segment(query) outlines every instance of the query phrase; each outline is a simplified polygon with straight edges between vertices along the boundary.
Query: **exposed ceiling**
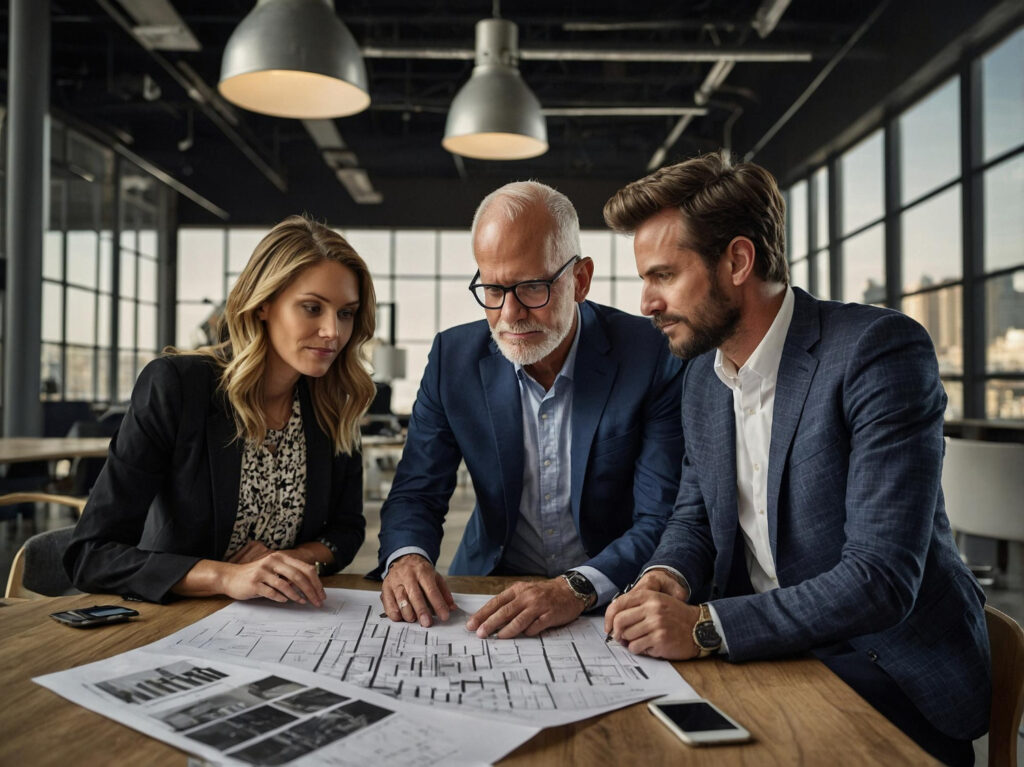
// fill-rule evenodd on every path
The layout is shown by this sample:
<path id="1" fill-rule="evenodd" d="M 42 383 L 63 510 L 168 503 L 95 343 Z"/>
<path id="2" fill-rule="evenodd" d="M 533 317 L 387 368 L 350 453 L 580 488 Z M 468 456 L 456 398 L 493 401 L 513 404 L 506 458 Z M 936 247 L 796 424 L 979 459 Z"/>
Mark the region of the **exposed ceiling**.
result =
<path id="1" fill-rule="evenodd" d="M 229 213 L 232 223 L 269 223 L 290 212 L 306 210 L 339 225 L 467 225 L 466 212 L 482 192 L 515 178 L 552 180 L 572 196 L 575 189 L 592 189 L 596 200 L 655 165 L 727 145 L 740 155 L 754 148 L 837 54 L 877 15 L 876 27 L 902 24 L 886 0 L 793 0 L 764 39 L 755 26 L 762 0 L 634 0 L 630 2 L 505 0 L 500 15 L 518 25 L 522 75 L 546 110 L 550 151 L 536 159 L 514 162 L 488 162 L 456 158 L 440 146 L 448 104 L 471 73 L 474 23 L 493 14 L 490 1 L 336 0 L 336 10 L 365 52 L 372 102 L 366 113 L 333 121 L 349 154 L 324 154 L 303 122 L 267 117 L 226 106 L 215 94 L 223 48 L 234 27 L 256 4 L 250 0 L 52 0 L 51 102 L 55 111 L 101 129 Z M 132 9 L 170 4 L 196 40 L 199 50 L 147 50 Z M 357 205 L 330 166 L 363 169 L 382 203 Z M 892 53 L 868 36 L 843 56 L 843 66 L 867 66 L 883 72 Z M 187 202 L 179 208 L 182 222 L 217 222 L 209 212 Z M 704 115 L 644 114 L 643 109 L 707 108 Z M 913 6 L 933 16 L 936 4 L 902 1 L 892 6 Z M 583 110 L 625 108 L 622 115 L 588 115 Z M 600 211 L 580 210 L 585 224 L 596 225 Z M 695 97 L 724 68 L 724 79 Z M 909 30 L 891 29 L 897 43 Z M 977 8 L 1000 4 L 976 0 Z"/>

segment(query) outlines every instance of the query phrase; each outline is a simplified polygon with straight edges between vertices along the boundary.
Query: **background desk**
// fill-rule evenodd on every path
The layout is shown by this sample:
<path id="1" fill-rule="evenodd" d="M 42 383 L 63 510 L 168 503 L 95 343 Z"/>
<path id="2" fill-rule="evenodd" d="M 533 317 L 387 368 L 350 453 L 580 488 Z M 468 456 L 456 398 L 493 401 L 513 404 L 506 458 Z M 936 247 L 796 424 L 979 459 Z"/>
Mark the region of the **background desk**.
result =
<path id="1" fill-rule="evenodd" d="M 573 724 L 544 730 L 499 764 L 535 767 L 620 763 L 626 759 L 640 766 L 681 765 L 920 765 L 937 764 L 814 658 L 740 664 L 710 659 L 674 665 L 699 693 L 720 706 L 750 730 L 756 740 L 748 745 L 693 749 L 679 742 L 640 704 Z M 3 692 L 4 737 L 0 741 L 0 765 L 74 764 L 78 767 L 116 763 L 184 767 L 184 753 L 69 702 L 30 681 L 32 677 L 95 661 L 152 642 L 205 616 L 229 603 L 226 598 L 188 599 L 167 606 L 125 602 L 117 597 L 86 595 L 0 605 L 0 688 Z M 63 626 L 47 617 L 50 612 L 102 603 L 130 604 L 142 614 L 130 623 L 81 631 Z M 453 593 L 497 593 L 513 579 L 455 577 L 448 579 Z M 327 586 L 378 590 L 380 585 L 349 574 L 324 579 Z"/>
<path id="2" fill-rule="evenodd" d="M 107 457 L 110 441 L 110 437 L 66 438 L 45 438 L 15 437 L 13 438 L 0 438 L 0 463 L 14 463 L 30 461 L 45 461 L 67 459 L 78 457 Z"/>

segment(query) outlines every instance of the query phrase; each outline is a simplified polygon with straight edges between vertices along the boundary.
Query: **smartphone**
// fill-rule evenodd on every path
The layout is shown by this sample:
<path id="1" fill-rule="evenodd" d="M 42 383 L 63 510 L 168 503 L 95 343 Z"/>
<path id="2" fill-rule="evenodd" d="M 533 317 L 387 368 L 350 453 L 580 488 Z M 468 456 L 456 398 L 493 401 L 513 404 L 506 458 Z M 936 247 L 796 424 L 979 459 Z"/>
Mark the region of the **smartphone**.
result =
<path id="1" fill-rule="evenodd" d="M 747 741 L 751 737 L 748 731 L 712 704 L 704 700 L 680 699 L 668 697 L 652 701 L 647 704 L 651 712 L 679 738 L 688 745 L 697 746 L 725 743 L 735 743 Z"/>
<path id="2" fill-rule="evenodd" d="M 123 622 L 139 614 L 136 610 L 120 606 L 110 605 L 96 605 L 90 607 L 53 613 L 49 616 L 59 622 L 75 627 L 80 628 Z"/>

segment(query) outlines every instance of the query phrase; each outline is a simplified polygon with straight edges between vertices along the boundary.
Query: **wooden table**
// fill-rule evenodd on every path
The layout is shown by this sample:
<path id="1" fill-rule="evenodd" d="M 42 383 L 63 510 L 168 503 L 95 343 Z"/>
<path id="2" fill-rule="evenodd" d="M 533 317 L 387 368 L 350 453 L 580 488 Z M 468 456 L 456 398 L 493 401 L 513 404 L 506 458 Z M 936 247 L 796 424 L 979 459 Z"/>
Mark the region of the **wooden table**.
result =
<path id="1" fill-rule="evenodd" d="M 735 664 L 713 658 L 674 665 L 701 696 L 717 704 L 750 730 L 755 741 L 746 745 L 691 748 L 678 741 L 640 703 L 566 726 L 546 729 L 501 761 L 501 765 L 533 767 L 635 763 L 644 767 L 659 765 L 862 765 L 866 764 L 911 765 L 938 764 L 814 658 Z M 29 680 L 33 677 L 97 660 L 150 643 L 198 620 L 229 603 L 227 598 L 189 599 L 165 606 L 123 601 L 119 597 L 86 595 L 19 602 L 0 607 L 0 683 L 4 737 L 0 739 L 0 765 L 74 764 L 79 767 L 117 763 L 185 767 L 185 753 L 67 701 Z M 54 611 L 103 603 L 129 604 L 142 614 L 130 623 L 87 630 L 70 629 L 46 617 Z M 497 593 L 513 579 L 453 577 L 448 580 L 453 592 Z M 378 590 L 380 585 L 356 575 L 338 575 L 325 579 L 326 586 Z"/>
<path id="2" fill-rule="evenodd" d="M 78 457 L 107 457 L 110 437 L 86 438 L 45 438 L 15 437 L 13 438 L 0 438 L 0 463 L 14 463 L 30 461 L 45 461 L 66 459 Z"/>

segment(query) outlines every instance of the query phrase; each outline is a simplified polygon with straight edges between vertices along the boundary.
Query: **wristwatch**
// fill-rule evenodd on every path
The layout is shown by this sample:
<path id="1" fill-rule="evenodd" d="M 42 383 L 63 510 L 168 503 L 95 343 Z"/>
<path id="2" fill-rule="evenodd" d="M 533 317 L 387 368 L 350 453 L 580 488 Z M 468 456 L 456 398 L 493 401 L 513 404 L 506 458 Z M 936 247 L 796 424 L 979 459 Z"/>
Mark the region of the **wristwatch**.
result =
<path id="1" fill-rule="evenodd" d="M 338 550 L 336 545 L 329 539 L 325 537 L 317 538 L 317 542 L 323 545 L 330 551 L 334 561 L 331 563 L 320 562 L 318 561 L 314 563 L 317 571 L 318 576 L 329 575 L 337 571 L 338 567 Z"/>
<path id="2" fill-rule="evenodd" d="M 692 638 L 699 651 L 698 657 L 702 658 L 717 652 L 721 649 L 722 640 L 714 624 L 710 610 L 706 603 L 699 606 L 699 615 L 692 632 Z"/>
<path id="3" fill-rule="evenodd" d="M 588 609 L 594 605 L 597 601 L 597 594 L 596 589 L 586 576 L 575 570 L 569 570 L 561 575 L 568 585 L 573 594 L 584 603 L 584 610 Z"/>

